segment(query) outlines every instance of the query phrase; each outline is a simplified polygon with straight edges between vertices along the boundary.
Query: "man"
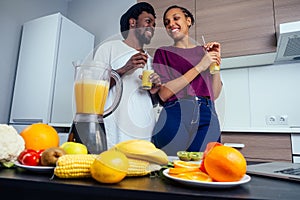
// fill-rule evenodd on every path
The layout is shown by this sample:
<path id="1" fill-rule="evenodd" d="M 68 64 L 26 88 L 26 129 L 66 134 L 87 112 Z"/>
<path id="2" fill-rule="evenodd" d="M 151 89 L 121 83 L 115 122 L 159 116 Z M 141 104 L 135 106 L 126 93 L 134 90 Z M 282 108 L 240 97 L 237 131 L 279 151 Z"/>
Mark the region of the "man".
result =
<path id="1" fill-rule="evenodd" d="M 107 138 L 108 148 L 110 148 L 119 142 L 131 139 L 141 139 L 150 140 L 153 128 L 155 124 L 155 116 L 151 99 L 151 94 L 155 94 L 159 89 L 161 83 L 158 75 L 154 73 L 150 76 L 153 86 L 149 91 L 141 89 L 141 76 L 143 68 L 147 65 L 148 67 L 152 68 L 152 62 L 150 56 L 143 50 L 144 44 L 149 44 L 154 34 L 155 22 L 156 15 L 152 6 L 145 2 L 141 2 L 134 5 L 123 14 L 120 20 L 120 29 L 124 40 L 114 40 L 106 42 L 100 46 L 95 53 L 94 59 L 110 63 L 112 67 L 120 76 L 123 82 L 123 92 L 120 103 L 116 110 L 110 115 L 104 118 L 104 122 Z M 115 91 L 113 86 L 110 90 L 109 96 L 106 103 L 106 107 L 112 104 Z"/>

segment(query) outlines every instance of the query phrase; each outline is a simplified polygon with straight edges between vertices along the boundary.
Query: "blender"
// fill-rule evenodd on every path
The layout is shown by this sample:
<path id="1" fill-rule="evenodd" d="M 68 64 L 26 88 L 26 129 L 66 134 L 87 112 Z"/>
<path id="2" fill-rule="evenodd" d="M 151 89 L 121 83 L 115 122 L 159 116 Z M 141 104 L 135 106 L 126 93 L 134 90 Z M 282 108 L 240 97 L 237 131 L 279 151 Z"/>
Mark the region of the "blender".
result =
<path id="1" fill-rule="evenodd" d="M 84 144 L 87 148 L 89 153 L 94 154 L 98 154 L 106 150 L 107 150 L 107 143 L 103 118 L 111 114 L 117 107 L 121 99 L 123 87 L 121 78 L 116 72 L 112 70 L 110 65 L 99 61 L 92 60 L 83 62 L 79 61 L 73 63 L 75 70 L 74 92 L 75 94 L 76 112 L 69 135 L 68 141 L 72 141 Z M 116 94 L 112 104 L 107 108 L 105 108 L 106 99 L 107 99 L 109 91 L 111 78 L 113 78 L 115 83 L 114 88 L 115 86 Z"/>

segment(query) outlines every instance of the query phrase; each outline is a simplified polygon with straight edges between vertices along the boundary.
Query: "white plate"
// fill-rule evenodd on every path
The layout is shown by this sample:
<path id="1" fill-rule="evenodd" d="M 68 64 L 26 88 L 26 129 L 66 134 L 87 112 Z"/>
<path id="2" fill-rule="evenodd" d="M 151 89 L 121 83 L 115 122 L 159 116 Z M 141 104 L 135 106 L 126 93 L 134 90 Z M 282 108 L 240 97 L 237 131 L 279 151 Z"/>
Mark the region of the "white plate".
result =
<path id="1" fill-rule="evenodd" d="M 217 188 L 227 188 L 236 186 L 244 184 L 250 181 L 251 179 L 251 177 L 250 176 L 246 174 L 240 181 L 232 182 L 208 182 L 192 180 L 188 180 L 175 177 L 169 175 L 168 173 L 169 169 L 165 169 L 163 172 L 164 176 L 165 176 L 173 180 L 181 183 L 186 185 L 202 187 Z"/>
<path id="2" fill-rule="evenodd" d="M 19 167 L 30 171 L 39 172 L 53 172 L 54 166 L 35 166 L 23 165 L 17 161 L 14 164 Z"/>

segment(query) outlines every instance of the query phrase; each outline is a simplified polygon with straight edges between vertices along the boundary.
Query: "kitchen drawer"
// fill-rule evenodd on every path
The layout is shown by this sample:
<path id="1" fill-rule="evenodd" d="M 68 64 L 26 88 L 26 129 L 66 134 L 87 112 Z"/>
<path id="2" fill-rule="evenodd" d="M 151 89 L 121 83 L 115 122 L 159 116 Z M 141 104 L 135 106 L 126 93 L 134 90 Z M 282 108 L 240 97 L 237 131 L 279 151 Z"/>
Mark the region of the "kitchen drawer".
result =
<path id="1" fill-rule="evenodd" d="M 300 156 L 293 156 L 293 162 L 296 163 L 300 163 Z"/>
<path id="2" fill-rule="evenodd" d="M 292 148 L 292 153 L 294 154 L 298 154 L 300 157 L 300 134 L 291 134 Z"/>
<path id="3" fill-rule="evenodd" d="M 291 135 L 287 133 L 240 133 L 242 132 L 237 133 L 223 132 L 221 138 L 222 143 L 234 143 L 243 144 L 246 146 L 239 149 L 240 151 L 245 157 L 248 161 L 285 161 L 292 162 L 291 141 Z"/>

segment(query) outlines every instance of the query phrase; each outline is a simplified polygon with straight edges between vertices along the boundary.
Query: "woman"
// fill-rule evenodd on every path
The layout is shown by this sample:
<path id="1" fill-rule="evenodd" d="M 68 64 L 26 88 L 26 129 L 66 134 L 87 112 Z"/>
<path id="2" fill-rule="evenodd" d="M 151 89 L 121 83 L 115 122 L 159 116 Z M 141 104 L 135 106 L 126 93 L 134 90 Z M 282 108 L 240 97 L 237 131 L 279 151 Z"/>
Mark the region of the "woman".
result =
<path id="1" fill-rule="evenodd" d="M 220 73 L 210 74 L 208 67 L 215 62 L 220 65 L 220 44 L 216 42 L 209 43 L 204 46 L 200 46 L 193 43 L 189 37 L 189 29 L 194 23 L 194 16 L 185 8 L 176 5 L 168 8 L 163 15 L 164 24 L 167 32 L 174 42 L 173 46 L 164 46 L 156 50 L 153 60 L 153 66 L 155 71 L 160 75 L 161 79 L 162 85 L 158 94 L 162 102 L 163 108 L 153 132 L 152 141 L 157 147 L 162 149 L 169 155 L 176 155 L 177 151 L 183 150 L 188 151 L 203 151 L 207 143 L 213 141 L 220 141 L 220 129 L 218 117 L 215 110 L 214 100 L 218 98 L 222 88 Z"/>

